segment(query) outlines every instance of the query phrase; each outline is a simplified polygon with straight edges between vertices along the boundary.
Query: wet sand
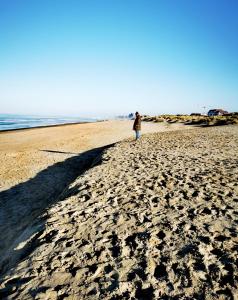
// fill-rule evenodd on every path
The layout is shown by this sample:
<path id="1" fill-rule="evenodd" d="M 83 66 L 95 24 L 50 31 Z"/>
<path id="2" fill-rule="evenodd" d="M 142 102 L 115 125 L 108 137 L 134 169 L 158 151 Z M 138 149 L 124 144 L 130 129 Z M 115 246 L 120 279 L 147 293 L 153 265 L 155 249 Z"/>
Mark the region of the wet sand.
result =
<path id="1" fill-rule="evenodd" d="M 91 167 L 68 185 L 65 189 L 42 214 L 27 224 L 4 257 L 0 295 L 8 299 L 174 299 L 237 299 L 237 261 L 238 151 L 238 126 L 224 126 L 219 127 L 156 133 L 147 135 L 137 142 L 127 139 L 106 149 L 100 148 L 92 156 Z"/>

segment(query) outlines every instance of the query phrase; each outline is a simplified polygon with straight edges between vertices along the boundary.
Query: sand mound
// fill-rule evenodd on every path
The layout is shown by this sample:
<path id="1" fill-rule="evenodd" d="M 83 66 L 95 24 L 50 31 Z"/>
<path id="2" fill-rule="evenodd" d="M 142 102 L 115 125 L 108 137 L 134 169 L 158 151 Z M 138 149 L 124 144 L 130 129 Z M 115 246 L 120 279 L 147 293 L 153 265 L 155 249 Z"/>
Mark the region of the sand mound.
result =
<path id="1" fill-rule="evenodd" d="M 77 179 L 61 197 L 61 201 L 54 205 L 26 231 L 27 238 L 18 245 L 15 250 L 18 259 L 12 269 L 4 273 L 0 297 L 10 299 L 183 299 L 236 299 L 238 277 L 237 268 L 237 243 L 238 161 L 238 126 L 231 127 L 208 128 L 185 131 L 150 134 L 137 142 L 129 140 L 119 143 L 105 152 L 102 161 Z"/>

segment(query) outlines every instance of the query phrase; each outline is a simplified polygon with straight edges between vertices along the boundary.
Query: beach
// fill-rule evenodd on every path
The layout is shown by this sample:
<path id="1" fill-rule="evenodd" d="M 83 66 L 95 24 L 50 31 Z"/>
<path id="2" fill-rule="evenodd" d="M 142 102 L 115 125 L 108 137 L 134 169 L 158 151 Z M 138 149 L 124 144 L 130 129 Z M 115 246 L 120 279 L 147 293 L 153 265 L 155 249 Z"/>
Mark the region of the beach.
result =
<path id="1" fill-rule="evenodd" d="M 238 125 L 206 128 L 193 128 L 180 124 L 143 123 L 144 136 L 138 141 L 133 140 L 132 121 L 109 121 L 96 123 L 30 130 L 1 134 L 1 200 L 0 204 L 1 254 L 1 274 L 0 297 L 4 299 L 167 299 L 237 299 L 237 252 L 238 160 Z"/>
<path id="2" fill-rule="evenodd" d="M 5 260 L 5 254 L 8 256 L 12 247 L 30 223 L 43 212 L 52 204 L 57 201 L 60 194 L 83 172 L 92 164 L 93 160 L 99 156 L 105 148 L 125 138 L 134 137 L 134 133 L 132 130 L 133 121 L 125 121 L 107 121 L 103 122 L 68 125 L 12 131 L 0 133 L 0 182 L 1 186 L 0 197 L 0 229 L 2 233 L 0 239 L 0 263 Z M 143 123 L 143 133 L 178 129 L 182 129 L 183 125 L 177 126 L 172 126 L 165 124 L 155 124 Z"/>
<path id="3" fill-rule="evenodd" d="M 132 129 L 133 121 L 121 121 L 110 121 L 69 125 L 50 126 L 48 127 L 4 132 L 0 132 L 0 191 L 5 190 L 29 179 L 33 177 L 39 172 L 56 163 L 61 162 L 71 157 L 92 149 L 105 146 L 119 141 L 125 138 L 134 136 Z M 143 129 L 142 133 L 148 133 L 158 131 L 165 131 L 177 129 L 184 129 L 183 125 L 179 124 L 170 125 L 165 123 L 160 124 L 146 123 L 143 123 Z"/>

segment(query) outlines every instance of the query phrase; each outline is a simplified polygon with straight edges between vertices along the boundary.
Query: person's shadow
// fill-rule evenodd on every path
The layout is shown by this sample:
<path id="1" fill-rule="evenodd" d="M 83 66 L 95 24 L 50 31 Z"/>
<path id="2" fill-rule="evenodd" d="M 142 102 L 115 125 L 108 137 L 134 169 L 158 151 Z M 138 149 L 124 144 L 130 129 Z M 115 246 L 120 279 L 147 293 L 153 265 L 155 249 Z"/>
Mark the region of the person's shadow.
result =
<path id="1" fill-rule="evenodd" d="M 15 266 L 34 249 L 31 247 L 19 247 L 19 245 L 28 239 L 32 234 L 32 230 L 36 237 L 38 232 L 42 231 L 42 216 L 49 206 L 61 200 L 63 190 L 67 195 L 67 187 L 81 174 L 91 167 L 101 162 L 101 157 L 103 150 L 113 145 L 93 149 L 82 153 L 55 164 L 38 173 L 35 177 L 17 185 L 5 191 L 0 192 L 0 278 L 0 282 L 6 272 Z M 36 225 L 39 215 L 41 218 L 41 226 Z M 43 223 L 43 228 L 45 223 L 46 219 Z M 45 151 L 51 152 L 50 149 Z"/>

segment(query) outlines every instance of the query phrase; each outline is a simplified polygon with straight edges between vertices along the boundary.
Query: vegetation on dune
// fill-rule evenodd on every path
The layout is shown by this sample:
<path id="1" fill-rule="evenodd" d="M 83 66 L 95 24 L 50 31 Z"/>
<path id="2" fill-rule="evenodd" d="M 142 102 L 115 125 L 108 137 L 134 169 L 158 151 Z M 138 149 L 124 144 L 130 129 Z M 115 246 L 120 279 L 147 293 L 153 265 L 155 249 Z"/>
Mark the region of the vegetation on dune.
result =
<path id="1" fill-rule="evenodd" d="M 157 122 L 178 123 L 182 123 L 188 125 L 212 126 L 238 124 L 238 113 L 234 113 L 226 115 L 218 116 L 194 115 L 170 115 L 148 116 L 143 116 L 142 119 L 143 121 L 152 122 Z"/>

